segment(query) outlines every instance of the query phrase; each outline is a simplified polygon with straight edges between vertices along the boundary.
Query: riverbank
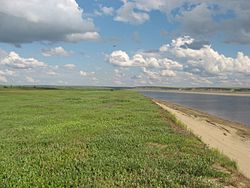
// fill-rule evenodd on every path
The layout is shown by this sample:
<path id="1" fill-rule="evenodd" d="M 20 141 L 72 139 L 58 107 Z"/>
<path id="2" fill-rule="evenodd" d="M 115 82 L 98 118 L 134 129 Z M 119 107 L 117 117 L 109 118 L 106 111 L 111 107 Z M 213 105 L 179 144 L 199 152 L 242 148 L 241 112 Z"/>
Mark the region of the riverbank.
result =
<path id="1" fill-rule="evenodd" d="M 250 93 L 248 92 L 230 92 L 220 91 L 216 92 L 212 91 L 195 91 L 179 90 L 169 90 L 153 89 L 132 89 L 140 92 L 158 92 L 175 93 L 192 94 L 210 95 L 214 95 L 227 96 L 243 96 L 250 97 Z"/>
<path id="2" fill-rule="evenodd" d="M 232 122 L 213 116 L 207 114 L 202 112 L 167 102 L 165 102 L 158 100 L 153 101 L 164 109 L 170 112 L 175 115 L 177 119 L 184 123 L 187 127 L 189 129 L 211 148 L 215 148 L 222 152 L 230 158 L 236 161 L 238 165 L 239 169 L 246 177 L 250 178 L 250 129 L 240 124 Z"/>

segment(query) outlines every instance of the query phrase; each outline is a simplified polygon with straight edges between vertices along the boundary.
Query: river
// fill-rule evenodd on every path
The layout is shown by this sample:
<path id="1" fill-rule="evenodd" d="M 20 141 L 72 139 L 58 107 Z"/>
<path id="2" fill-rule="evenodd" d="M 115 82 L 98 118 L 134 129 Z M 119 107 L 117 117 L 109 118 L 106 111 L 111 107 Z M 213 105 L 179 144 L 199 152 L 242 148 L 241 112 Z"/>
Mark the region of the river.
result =
<path id="1" fill-rule="evenodd" d="M 174 103 L 184 106 L 202 111 L 218 117 L 240 123 L 246 125 L 250 127 L 250 96 L 233 96 L 206 94 L 184 93 L 168 92 L 146 91 L 140 91 L 143 95 L 157 99 L 161 100 L 165 100 Z"/>

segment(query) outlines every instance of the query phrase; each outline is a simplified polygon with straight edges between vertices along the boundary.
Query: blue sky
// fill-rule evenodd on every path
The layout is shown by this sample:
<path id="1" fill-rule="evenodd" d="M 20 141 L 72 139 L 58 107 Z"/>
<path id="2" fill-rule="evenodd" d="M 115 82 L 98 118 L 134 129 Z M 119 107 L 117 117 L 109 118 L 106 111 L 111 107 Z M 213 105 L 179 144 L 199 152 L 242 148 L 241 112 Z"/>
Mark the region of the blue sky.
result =
<path id="1" fill-rule="evenodd" d="M 13 85 L 37 85 L 41 84 L 52 85 L 99 85 L 122 86 L 156 85 L 163 86 L 199 86 L 250 87 L 250 23 L 248 17 L 250 13 L 250 2 L 246 0 L 222 0 L 218 2 L 214 0 L 157 0 L 153 1 L 147 0 L 59 0 L 28 1 L 22 0 L 2 0 L 0 10 L 0 84 Z"/>

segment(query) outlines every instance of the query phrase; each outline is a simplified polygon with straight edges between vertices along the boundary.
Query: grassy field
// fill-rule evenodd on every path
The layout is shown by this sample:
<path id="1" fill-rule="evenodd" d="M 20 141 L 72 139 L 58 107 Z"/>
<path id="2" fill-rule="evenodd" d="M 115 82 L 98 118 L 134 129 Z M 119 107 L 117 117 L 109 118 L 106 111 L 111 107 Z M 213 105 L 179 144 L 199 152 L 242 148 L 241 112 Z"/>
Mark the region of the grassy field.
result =
<path id="1" fill-rule="evenodd" d="M 232 183 L 231 174 L 236 171 L 236 164 L 215 151 L 211 151 L 197 138 L 180 126 L 172 115 L 163 110 L 141 95 L 133 91 L 117 90 L 64 90 L 0 89 L 0 187 L 136 187 L 219 187 Z"/>

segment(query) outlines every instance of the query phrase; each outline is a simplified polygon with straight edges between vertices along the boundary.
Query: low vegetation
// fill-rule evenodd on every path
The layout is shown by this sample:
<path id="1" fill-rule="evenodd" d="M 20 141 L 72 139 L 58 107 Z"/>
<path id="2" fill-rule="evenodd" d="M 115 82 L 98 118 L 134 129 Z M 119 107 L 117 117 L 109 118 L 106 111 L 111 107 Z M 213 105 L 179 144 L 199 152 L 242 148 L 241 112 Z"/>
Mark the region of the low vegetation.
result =
<path id="1" fill-rule="evenodd" d="M 0 93 L 0 167 L 0 187 L 126 187 L 220 187 L 232 183 L 232 173 L 236 171 L 236 164 L 214 150 L 210 150 L 197 138 L 180 126 L 173 116 L 160 108 L 138 93 L 133 91 L 117 90 L 99 90 L 95 89 L 81 90 L 74 89 L 58 90 L 35 89 L 31 90 L 1 88 Z"/>

